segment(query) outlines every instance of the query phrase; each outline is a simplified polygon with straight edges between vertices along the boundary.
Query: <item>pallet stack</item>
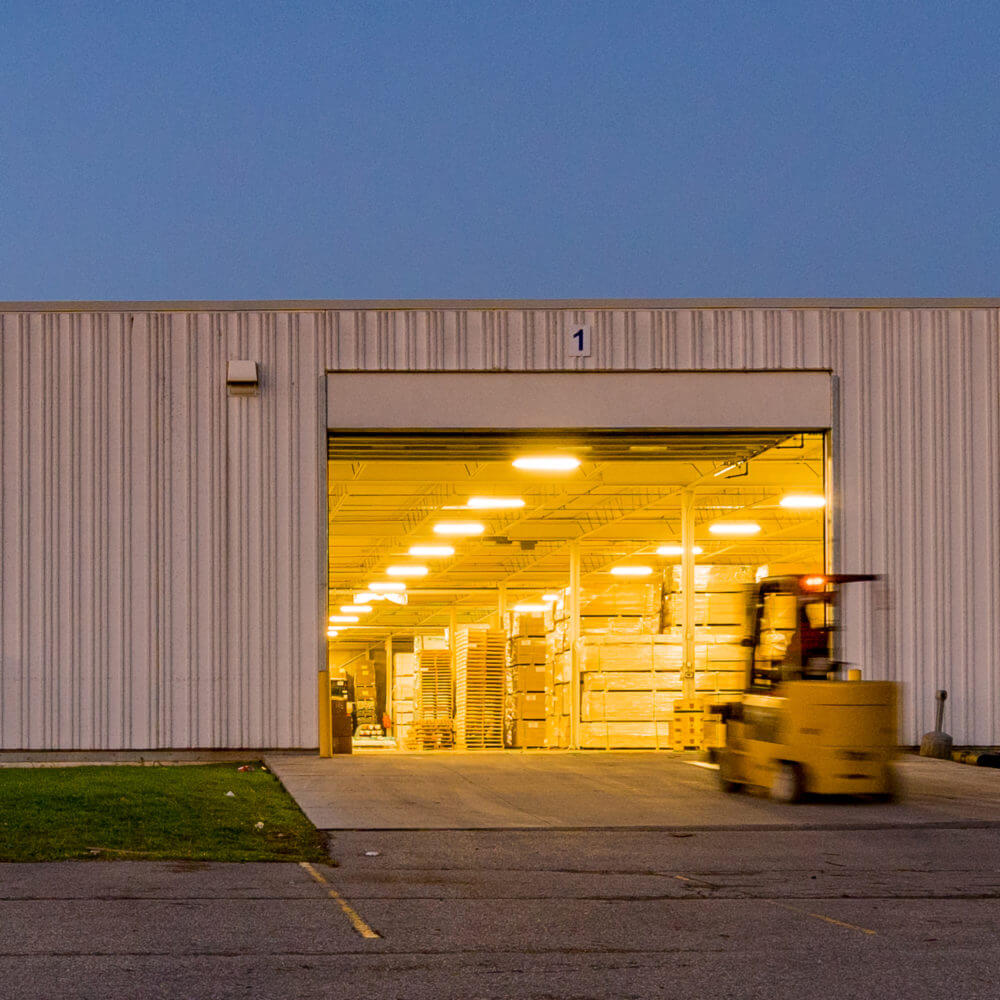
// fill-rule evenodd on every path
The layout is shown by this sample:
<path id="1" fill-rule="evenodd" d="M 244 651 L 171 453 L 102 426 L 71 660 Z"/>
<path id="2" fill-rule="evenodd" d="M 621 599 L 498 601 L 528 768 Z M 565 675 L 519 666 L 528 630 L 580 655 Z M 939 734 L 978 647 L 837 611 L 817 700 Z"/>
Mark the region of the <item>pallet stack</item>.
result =
<path id="1" fill-rule="evenodd" d="M 749 629 L 749 589 L 755 580 L 753 567 L 737 565 L 702 565 L 695 568 L 695 690 L 704 704 L 716 704 L 733 700 L 744 690 L 748 663 L 748 651 L 741 644 Z M 679 566 L 674 571 L 673 588 L 666 601 L 666 635 L 679 646 L 682 642 L 682 596 L 680 592 L 681 570 Z"/>
<path id="2" fill-rule="evenodd" d="M 506 716 L 508 734 L 507 745 L 512 747 L 539 748 L 546 746 L 546 618 L 542 614 L 511 613 L 508 617 L 511 636 L 508 645 L 508 678 Z"/>
<path id="3" fill-rule="evenodd" d="M 369 660 L 362 660 L 354 667 L 354 686 L 356 735 L 363 736 L 382 735 L 381 721 L 377 718 L 377 693 L 374 663 Z"/>
<path id="4" fill-rule="evenodd" d="M 457 746 L 470 750 L 503 749 L 506 659 L 506 633 L 500 630 L 471 626 L 456 630 L 456 700 L 455 725 Z"/>
<path id="5" fill-rule="evenodd" d="M 394 653 L 393 658 L 393 682 L 390 714 L 392 719 L 394 737 L 400 747 L 407 745 L 412 728 L 414 712 L 414 695 L 415 653 Z"/>
<path id="6" fill-rule="evenodd" d="M 565 748 L 571 745 L 571 687 L 572 665 L 568 631 L 556 628 L 546 636 L 547 650 L 545 669 L 546 687 L 545 714 L 546 746 L 553 748 Z"/>
<path id="7" fill-rule="evenodd" d="M 413 719 L 407 743 L 407 749 L 443 749 L 452 747 L 454 743 L 451 655 L 449 648 L 429 648 L 418 640 L 415 644 L 414 680 L 413 685 Z"/>
<path id="8" fill-rule="evenodd" d="M 681 693 L 681 649 L 660 635 L 607 635 L 581 637 L 580 648 L 582 694 L 581 700 L 580 747 L 595 749 L 660 749 L 670 746 L 670 721 L 674 703 Z"/>

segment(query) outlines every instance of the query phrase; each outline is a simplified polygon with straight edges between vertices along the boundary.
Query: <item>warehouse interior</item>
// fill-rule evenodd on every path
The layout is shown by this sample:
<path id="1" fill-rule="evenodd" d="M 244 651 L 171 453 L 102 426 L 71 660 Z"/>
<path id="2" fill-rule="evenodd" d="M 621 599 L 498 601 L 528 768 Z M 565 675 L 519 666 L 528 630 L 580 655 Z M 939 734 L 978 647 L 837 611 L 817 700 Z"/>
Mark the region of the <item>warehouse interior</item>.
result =
<path id="1" fill-rule="evenodd" d="M 329 434 L 328 440 L 328 678 L 333 694 L 347 701 L 353 747 L 410 751 L 461 749 L 684 749 L 709 738 L 706 707 L 731 695 L 743 684 L 747 594 L 755 579 L 791 573 L 821 573 L 829 566 L 829 441 L 823 433 L 454 432 Z"/>

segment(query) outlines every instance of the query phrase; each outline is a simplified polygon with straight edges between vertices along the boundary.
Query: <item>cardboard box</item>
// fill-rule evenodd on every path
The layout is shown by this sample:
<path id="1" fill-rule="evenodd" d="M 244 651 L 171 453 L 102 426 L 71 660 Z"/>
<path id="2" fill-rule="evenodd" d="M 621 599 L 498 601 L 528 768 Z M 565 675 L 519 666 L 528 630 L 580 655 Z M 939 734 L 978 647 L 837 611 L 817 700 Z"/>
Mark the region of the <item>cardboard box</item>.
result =
<path id="1" fill-rule="evenodd" d="M 513 746 L 525 748 L 540 748 L 546 746 L 546 723 L 542 721 L 531 721 L 521 720 L 515 724 L 513 739 Z"/>
<path id="2" fill-rule="evenodd" d="M 546 686 L 546 667 L 544 662 L 540 664 L 524 665 L 516 666 L 516 687 L 518 691 L 525 692 L 544 691 Z"/>
<path id="3" fill-rule="evenodd" d="M 538 664 L 544 664 L 547 653 L 547 644 L 545 638 L 523 638 L 519 637 L 511 640 L 509 649 L 511 662 L 519 665 Z"/>
<path id="4" fill-rule="evenodd" d="M 519 720 L 544 720 L 546 716 L 546 696 L 544 692 L 518 693 L 516 697 L 516 715 Z"/>

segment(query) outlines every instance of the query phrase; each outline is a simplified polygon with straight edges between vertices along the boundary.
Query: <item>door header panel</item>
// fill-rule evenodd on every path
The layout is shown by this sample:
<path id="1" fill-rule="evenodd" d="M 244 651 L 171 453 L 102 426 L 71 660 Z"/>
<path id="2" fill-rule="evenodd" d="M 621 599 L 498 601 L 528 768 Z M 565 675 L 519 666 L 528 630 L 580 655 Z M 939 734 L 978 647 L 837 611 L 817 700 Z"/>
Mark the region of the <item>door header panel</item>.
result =
<path id="1" fill-rule="evenodd" d="M 407 431 L 455 429 L 512 429 L 726 430 L 739 429 L 804 431 L 825 430 L 832 426 L 832 377 L 828 372 L 794 371 L 786 372 L 649 372 L 627 373 L 568 372 L 550 373 L 424 372 L 344 372 L 327 374 L 327 425 L 330 430 Z"/>

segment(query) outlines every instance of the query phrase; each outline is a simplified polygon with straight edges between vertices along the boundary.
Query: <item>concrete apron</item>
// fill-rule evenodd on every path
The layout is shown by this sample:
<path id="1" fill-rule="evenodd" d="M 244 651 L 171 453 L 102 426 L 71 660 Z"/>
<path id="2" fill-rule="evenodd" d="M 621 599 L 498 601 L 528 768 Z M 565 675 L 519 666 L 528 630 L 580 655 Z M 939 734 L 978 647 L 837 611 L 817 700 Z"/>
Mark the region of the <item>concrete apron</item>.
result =
<path id="1" fill-rule="evenodd" d="M 906 755 L 898 764 L 903 792 L 900 803 L 880 804 L 854 799 L 816 800 L 785 807 L 753 794 L 724 795 L 717 787 L 717 772 L 696 760 L 666 753 L 572 751 L 448 752 L 412 753 L 361 752 L 324 759 L 314 755 L 270 753 L 264 759 L 311 821 L 322 830 L 534 829 L 652 828 L 657 829 L 814 829 L 1000 825 L 1000 771 L 966 767 L 953 762 Z"/>

